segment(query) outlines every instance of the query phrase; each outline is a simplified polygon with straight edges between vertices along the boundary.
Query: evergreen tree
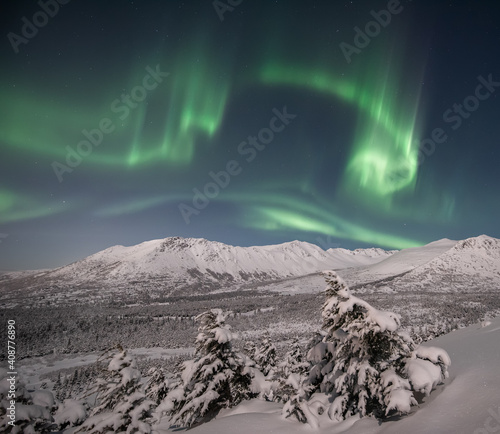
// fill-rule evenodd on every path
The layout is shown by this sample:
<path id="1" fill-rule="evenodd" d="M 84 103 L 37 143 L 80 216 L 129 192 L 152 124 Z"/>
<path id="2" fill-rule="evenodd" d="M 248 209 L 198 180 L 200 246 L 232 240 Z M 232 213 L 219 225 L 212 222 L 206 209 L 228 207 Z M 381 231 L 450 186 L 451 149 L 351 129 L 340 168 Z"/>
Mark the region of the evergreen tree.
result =
<path id="1" fill-rule="evenodd" d="M 74 372 L 71 381 L 71 391 L 70 395 L 75 397 L 79 395 L 82 391 L 82 387 L 81 374 L 80 370 L 77 367 Z"/>
<path id="2" fill-rule="evenodd" d="M 256 346 L 255 342 L 251 341 L 246 341 L 243 348 L 243 352 L 251 359 L 254 360 L 256 351 Z"/>
<path id="3" fill-rule="evenodd" d="M 311 365 L 306 361 L 298 342 L 295 340 L 292 344 L 290 350 L 286 353 L 282 362 L 278 364 L 275 377 L 278 382 L 275 401 L 287 402 L 295 395 L 299 392 L 299 387 L 304 381 Z"/>
<path id="4" fill-rule="evenodd" d="M 153 402 L 149 400 L 141 390 L 141 375 L 133 358 L 128 355 L 126 351 L 118 346 L 118 353 L 106 352 L 104 360 L 110 360 L 103 378 L 97 379 L 97 385 L 94 390 L 97 394 L 97 404 L 92 410 L 89 418 L 85 421 L 77 432 L 105 433 L 127 431 L 125 432 L 150 433 L 152 428 L 148 422 L 153 406 Z"/>
<path id="5" fill-rule="evenodd" d="M 263 340 L 261 345 L 255 352 L 253 359 L 264 375 L 267 376 L 272 373 L 276 366 L 276 348 L 270 339 L 269 335 L 266 335 Z"/>
<path id="6" fill-rule="evenodd" d="M 328 414 L 332 419 L 341 420 L 353 414 L 368 415 L 383 417 L 394 411 L 407 414 L 416 402 L 413 392 L 418 390 L 427 393 L 437 384 L 446 378 L 449 358 L 445 351 L 437 348 L 415 348 L 415 344 L 407 334 L 398 331 L 400 324 L 399 316 L 390 312 L 379 311 L 364 301 L 352 295 L 343 281 L 333 272 L 325 272 L 327 286 L 325 291 L 326 299 L 322 310 L 324 338 L 309 351 L 309 358 L 315 363 L 306 381 L 300 385 L 300 391 L 285 409 L 287 415 L 295 414 L 301 420 L 312 420 L 306 400 L 315 390 L 335 397 L 328 410 Z M 439 373 L 426 376 L 425 372 L 436 372 L 436 368 Z"/>
<path id="7" fill-rule="evenodd" d="M 163 401 L 172 385 L 173 382 L 172 379 L 167 378 L 165 371 L 161 368 L 151 368 L 149 372 L 148 372 L 151 376 L 146 385 L 145 392 L 147 397 L 151 400 L 157 405 Z"/>
<path id="8" fill-rule="evenodd" d="M 232 347 L 233 334 L 225 323 L 225 317 L 220 309 L 213 309 L 197 316 L 196 320 L 199 324 L 199 333 L 196 339 L 196 346 L 195 359 L 183 362 L 179 385 L 169 392 L 164 402 L 159 406 L 158 411 L 171 416 L 171 421 L 173 425 L 191 426 L 207 420 L 215 416 L 220 409 L 234 406 L 246 399 L 253 397 L 250 387 L 251 379 L 250 371 L 247 365 L 248 359 L 243 354 L 235 352 Z"/>
<path id="9" fill-rule="evenodd" d="M 54 415 L 54 419 L 56 424 L 57 429 L 61 431 L 69 427 L 75 427 L 82 424 L 87 418 L 88 404 L 84 401 L 75 400 L 71 399 L 66 399 L 60 404 L 59 404 L 58 408 Z"/>
<path id="10" fill-rule="evenodd" d="M 61 372 L 59 371 L 57 379 L 54 385 L 53 389 L 55 393 L 55 398 L 59 401 L 63 401 L 65 397 L 65 395 L 62 389 L 63 385 L 63 381 L 62 379 Z"/>
<path id="11" fill-rule="evenodd" d="M 0 389 L 0 432 L 16 434 L 23 434 L 48 433 L 53 432 L 54 425 L 51 413 L 55 407 L 55 402 L 52 393 L 46 390 L 39 390 L 29 391 L 22 379 L 16 377 L 15 392 L 15 396 L 13 400 L 12 398 L 8 380 L 10 377 L 6 369 L 0 367 L 0 383 L 5 386 Z M 15 404 L 10 403 L 14 400 Z"/>
<path id="12" fill-rule="evenodd" d="M 390 312 L 378 311 L 364 301 L 352 296 L 346 284 L 332 271 L 325 275 L 328 286 L 325 292 L 327 299 L 323 307 L 323 328 L 335 345 L 334 355 L 335 361 L 331 375 L 326 377 L 329 385 L 333 384 L 337 395 L 330 409 L 330 416 L 338 421 L 358 412 L 361 416 L 373 414 L 378 417 L 385 417 L 391 409 L 409 413 L 410 406 L 416 404 L 406 372 L 406 362 L 414 349 L 414 344 L 409 336 L 398 332 L 399 324 L 399 316 Z"/>

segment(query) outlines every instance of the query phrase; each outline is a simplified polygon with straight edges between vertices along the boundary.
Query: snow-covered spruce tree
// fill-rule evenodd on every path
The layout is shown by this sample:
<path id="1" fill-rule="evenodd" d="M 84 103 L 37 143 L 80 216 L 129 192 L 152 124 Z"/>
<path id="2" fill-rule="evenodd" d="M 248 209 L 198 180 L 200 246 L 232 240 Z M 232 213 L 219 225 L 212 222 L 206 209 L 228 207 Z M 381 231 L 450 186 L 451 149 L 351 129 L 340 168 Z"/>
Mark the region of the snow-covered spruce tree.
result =
<path id="1" fill-rule="evenodd" d="M 168 393 L 168 392 L 172 386 L 173 380 L 170 378 L 168 378 L 166 372 L 161 368 L 151 368 L 148 373 L 150 377 L 146 385 L 145 390 L 146 396 L 151 400 L 157 405 L 161 403 Z"/>
<path id="2" fill-rule="evenodd" d="M 54 398 L 51 392 L 46 390 L 29 390 L 25 383 L 20 379 L 8 375 L 8 371 L 4 368 L 0 368 L 0 432 L 16 434 L 22 434 L 47 433 L 54 432 L 55 427 L 51 413 L 55 408 L 55 403 Z M 11 380 L 15 390 L 10 389 Z"/>
<path id="3" fill-rule="evenodd" d="M 414 348 L 414 344 L 406 334 L 396 332 L 399 327 L 399 316 L 390 312 L 378 311 L 362 300 L 352 296 L 347 286 L 334 272 L 326 272 L 325 277 L 328 286 L 325 291 L 326 299 L 322 310 L 323 328 L 335 345 L 334 354 L 334 365 L 331 373 L 327 373 L 324 379 L 328 385 L 327 392 L 333 383 L 337 395 L 329 411 L 330 418 L 340 420 L 355 413 L 385 417 L 390 410 L 397 410 L 404 413 L 409 412 L 411 405 L 416 404 L 405 370 L 406 362 Z"/>
<path id="4" fill-rule="evenodd" d="M 308 373 L 310 366 L 309 362 L 306 361 L 298 342 L 299 341 L 294 340 L 289 351 L 286 353 L 282 362 L 278 364 L 275 377 L 278 383 L 275 395 L 275 400 L 279 402 L 288 402 L 292 397 L 298 393 L 299 387 L 304 381 Z"/>
<path id="5" fill-rule="evenodd" d="M 250 370 L 246 363 L 250 361 L 245 355 L 235 352 L 232 347 L 233 334 L 225 323 L 225 317 L 221 309 L 213 309 L 197 316 L 196 320 L 199 324 L 199 333 L 196 339 L 195 359 L 184 362 L 180 373 L 181 379 L 180 384 L 169 393 L 156 411 L 171 416 L 171 424 L 189 427 L 206 421 L 214 417 L 221 409 L 235 406 L 243 400 L 252 398 L 254 394 L 250 391 L 251 377 Z"/>
<path id="6" fill-rule="evenodd" d="M 344 282 L 332 271 L 324 272 L 327 284 L 325 292 L 326 298 L 322 311 L 324 338 L 308 353 L 311 360 L 316 363 L 311 370 L 308 379 L 302 386 L 303 394 L 310 394 L 314 391 L 323 392 L 335 398 L 327 410 L 331 419 L 341 420 L 353 414 L 370 415 L 377 417 L 386 417 L 390 412 L 409 413 L 411 405 L 417 404 L 413 392 L 417 391 L 427 393 L 446 378 L 449 358 L 445 351 L 437 348 L 415 348 L 415 344 L 408 335 L 398 330 L 400 323 L 399 315 L 389 312 L 379 311 L 364 301 L 352 295 Z M 307 414 L 310 410 L 303 399 L 297 399 L 294 407 L 288 406 L 286 414 L 293 414 L 308 419 Z"/>
<path id="7" fill-rule="evenodd" d="M 274 370 L 276 366 L 276 348 L 272 342 L 269 335 L 266 334 L 263 340 L 261 345 L 256 349 L 253 359 L 262 372 L 265 376 L 272 375 Z"/>
<path id="8" fill-rule="evenodd" d="M 246 341 L 243 348 L 243 352 L 251 359 L 254 360 L 255 355 L 257 348 L 256 350 L 256 346 L 255 342 L 251 341 Z"/>
<path id="9" fill-rule="evenodd" d="M 103 358 L 109 362 L 104 378 L 99 378 L 95 389 L 97 405 L 92 410 L 89 417 L 76 432 L 104 433 L 113 432 L 151 433 L 151 427 L 148 422 L 153 406 L 153 402 L 149 400 L 141 390 L 141 374 L 137 367 L 135 360 L 119 346 L 117 352 L 108 351 Z"/>

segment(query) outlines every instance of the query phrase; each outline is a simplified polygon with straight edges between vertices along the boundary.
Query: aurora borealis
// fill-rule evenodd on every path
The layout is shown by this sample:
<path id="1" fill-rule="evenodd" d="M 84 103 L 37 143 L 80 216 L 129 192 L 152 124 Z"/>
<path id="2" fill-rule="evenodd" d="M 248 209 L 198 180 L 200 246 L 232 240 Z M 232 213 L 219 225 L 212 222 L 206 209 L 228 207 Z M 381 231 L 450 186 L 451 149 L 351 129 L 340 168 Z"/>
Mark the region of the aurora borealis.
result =
<path id="1" fill-rule="evenodd" d="M 339 44 L 356 44 L 357 30 L 362 31 L 389 2 L 269 1 L 241 1 L 222 12 L 210 1 L 70 1 L 58 3 L 57 11 L 28 39 L 22 29 L 46 3 L 22 1 L 9 5 L 2 17 L 0 128 L 0 270 L 58 267 L 115 244 L 129 245 L 167 236 L 202 237 L 235 245 L 271 244 L 299 239 L 326 247 L 356 248 L 374 246 L 399 249 L 420 245 L 441 238 L 463 239 L 483 233 L 500 238 L 499 164 L 499 69 L 500 7 L 493 3 L 400 1 L 401 10 L 347 61 Z M 25 40 L 13 48 L 14 33 Z"/>

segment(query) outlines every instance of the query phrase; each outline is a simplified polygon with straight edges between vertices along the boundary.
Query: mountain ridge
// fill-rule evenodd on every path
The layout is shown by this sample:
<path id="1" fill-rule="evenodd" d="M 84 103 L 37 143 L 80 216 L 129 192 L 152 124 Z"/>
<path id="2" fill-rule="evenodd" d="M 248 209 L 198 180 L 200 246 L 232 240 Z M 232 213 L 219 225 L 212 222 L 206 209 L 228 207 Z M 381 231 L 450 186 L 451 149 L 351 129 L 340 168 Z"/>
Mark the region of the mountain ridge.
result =
<path id="1" fill-rule="evenodd" d="M 90 294 L 97 300 L 108 297 L 121 297 L 125 294 L 150 293 L 158 297 L 198 295 L 252 288 L 270 290 L 272 283 L 309 276 L 316 276 L 325 269 L 337 269 L 350 285 L 361 288 L 388 286 L 391 291 L 429 287 L 443 288 L 451 282 L 444 291 L 463 288 L 471 281 L 474 286 L 490 289 L 500 288 L 500 240 L 484 235 L 457 241 L 444 238 L 423 246 L 396 251 L 387 251 L 377 248 L 349 250 L 341 248 L 324 250 L 317 245 L 295 240 L 286 243 L 263 246 L 240 247 L 200 238 L 171 237 L 148 241 L 132 246 L 115 245 L 60 268 L 26 273 L 5 274 L 0 276 L 0 299 L 15 299 L 26 293 L 41 298 L 79 298 Z M 307 291 L 317 286 L 317 278 L 312 280 Z M 295 287 L 294 292 L 302 292 L 301 288 Z"/>

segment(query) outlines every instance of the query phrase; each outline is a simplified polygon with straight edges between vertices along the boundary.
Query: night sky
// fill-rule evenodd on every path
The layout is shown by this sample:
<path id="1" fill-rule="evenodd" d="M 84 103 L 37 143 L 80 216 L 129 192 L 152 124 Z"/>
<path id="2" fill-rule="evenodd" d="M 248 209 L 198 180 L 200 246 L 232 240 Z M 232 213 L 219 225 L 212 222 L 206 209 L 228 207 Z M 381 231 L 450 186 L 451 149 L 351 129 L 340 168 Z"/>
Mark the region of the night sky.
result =
<path id="1" fill-rule="evenodd" d="M 152 1 L 41 0 L 12 2 L 2 10 L 0 129 L 0 270 L 30 269 L 61 266 L 115 244 L 130 245 L 167 236 L 200 237 L 240 246 L 272 244 L 299 239 L 327 248 L 381 247 L 398 249 L 421 245 L 440 238 L 462 239 L 483 233 L 500 238 L 500 148 L 500 4 L 490 1 L 298 1 L 290 0 Z"/>

